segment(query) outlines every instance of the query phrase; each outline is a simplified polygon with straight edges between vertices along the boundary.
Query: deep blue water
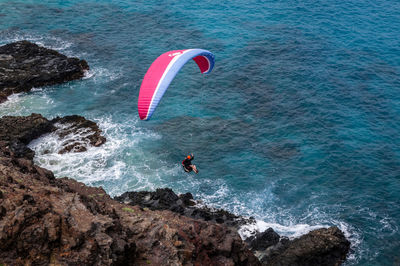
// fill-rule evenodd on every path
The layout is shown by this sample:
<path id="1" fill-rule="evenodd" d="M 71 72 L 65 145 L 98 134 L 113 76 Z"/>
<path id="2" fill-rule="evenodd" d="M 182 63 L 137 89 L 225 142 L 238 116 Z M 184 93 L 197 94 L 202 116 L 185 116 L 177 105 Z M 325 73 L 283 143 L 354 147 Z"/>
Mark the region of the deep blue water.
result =
<path id="1" fill-rule="evenodd" d="M 87 60 L 91 68 L 85 79 L 57 86 L 36 89 L 32 92 L 13 96 L 7 103 L 0 105 L 0 115 L 27 115 L 35 111 L 50 118 L 60 115 L 79 114 L 98 122 L 109 141 L 101 148 L 91 148 L 86 154 L 42 154 L 46 148 L 54 151 L 59 142 L 52 134 L 31 144 L 37 153 L 36 161 L 60 176 L 70 176 L 91 185 L 102 186 L 113 196 L 131 190 L 151 189 L 168 186 L 179 192 L 192 192 L 196 198 L 216 207 L 222 207 L 241 215 L 251 215 L 259 219 L 261 227 L 271 226 L 284 235 L 293 236 L 321 226 L 338 225 L 352 241 L 352 251 L 346 265 L 391 265 L 400 263 L 400 81 L 400 1 L 377 1 L 242 1 L 234 3 L 211 1 L 76 1 L 6 1 L 0 0 L 0 44 L 25 39 L 50 47 L 70 56 L 76 56 Z M 140 121 L 136 109 L 140 83 L 152 61 L 165 51 L 188 48 L 204 48 L 216 54 L 216 67 L 210 75 L 201 75 L 194 63 L 188 63 L 176 77 L 149 123 Z M 187 175 L 180 167 L 181 160 L 189 151 L 195 154 L 195 162 L 201 172 L 197 175 Z"/>

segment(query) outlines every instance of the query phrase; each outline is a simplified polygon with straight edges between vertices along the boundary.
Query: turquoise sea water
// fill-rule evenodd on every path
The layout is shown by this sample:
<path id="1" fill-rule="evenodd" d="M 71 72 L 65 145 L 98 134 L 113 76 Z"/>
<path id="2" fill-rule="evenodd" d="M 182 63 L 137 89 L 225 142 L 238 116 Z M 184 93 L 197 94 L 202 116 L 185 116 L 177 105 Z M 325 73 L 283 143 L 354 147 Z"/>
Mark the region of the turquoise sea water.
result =
<path id="1" fill-rule="evenodd" d="M 74 114 L 82 115 L 97 122 L 107 137 L 107 143 L 102 148 L 91 148 L 85 154 L 43 154 L 46 149 L 53 151 L 60 143 L 54 135 L 48 135 L 30 144 L 36 151 L 36 161 L 60 176 L 70 176 L 91 185 L 102 186 L 113 196 L 127 191 L 168 187 L 180 193 L 190 191 L 197 198 L 212 206 L 225 208 L 238 214 L 257 217 L 260 227 L 271 226 L 280 233 L 292 237 L 321 226 L 338 225 L 352 241 L 352 251 L 346 265 L 391 265 L 400 263 L 400 53 L 400 2 L 396 1 L 271 1 L 137 1 L 6 1 L 0 0 L 0 44 L 27 39 L 57 50 L 69 56 L 76 56 L 87 60 L 91 68 L 84 79 L 57 86 L 36 89 L 27 94 L 14 95 L 0 107 L 0 115 L 27 115 L 33 112 L 40 113 L 49 118 Z M 194 63 L 188 63 L 176 77 L 149 123 L 140 121 L 136 111 L 139 86 L 146 71 L 156 57 L 167 50 L 201 48 L 211 50 L 216 56 L 216 67 L 210 75 L 201 75 Z M 195 162 L 201 172 L 197 175 L 187 175 L 180 167 L 181 160 L 189 151 L 195 154 Z"/>

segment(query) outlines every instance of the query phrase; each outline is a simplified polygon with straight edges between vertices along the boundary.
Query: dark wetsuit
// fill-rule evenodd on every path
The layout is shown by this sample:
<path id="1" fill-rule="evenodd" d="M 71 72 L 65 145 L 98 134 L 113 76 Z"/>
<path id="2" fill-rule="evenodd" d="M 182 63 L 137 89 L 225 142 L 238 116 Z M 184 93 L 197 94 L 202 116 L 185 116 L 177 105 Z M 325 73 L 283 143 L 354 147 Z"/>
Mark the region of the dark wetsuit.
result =
<path id="1" fill-rule="evenodd" d="M 186 159 L 182 161 L 182 164 L 183 166 L 186 170 L 191 171 L 193 170 L 191 166 L 189 165 L 192 165 L 192 162 L 191 162 L 194 158 L 194 156 L 191 156 L 191 159 L 186 158 Z"/>

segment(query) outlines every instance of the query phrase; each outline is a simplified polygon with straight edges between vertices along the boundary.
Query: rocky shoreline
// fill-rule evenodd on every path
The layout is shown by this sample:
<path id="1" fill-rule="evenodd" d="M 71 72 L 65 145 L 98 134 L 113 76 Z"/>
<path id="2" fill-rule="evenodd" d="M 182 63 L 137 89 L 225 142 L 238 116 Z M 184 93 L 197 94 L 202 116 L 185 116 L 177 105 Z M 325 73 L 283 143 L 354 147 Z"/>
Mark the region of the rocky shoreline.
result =
<path id="1" fill-rule="evenodd" d="M 77 58 L 70 58 L 53 50 L 42 47 L 28 41 L 18 41 L 20 42 L 11 43 L 0 47 L 0 103 L 6 101 L 8 96 L 14 93 L 29 92 L 33 87 L 37 87 L 57 84 L 68 81 L 79 79 L 83 77 L 86 70 L 90 70 L 86 60 L 81 60 Z"/>
<path id="2" fill-rule="evenodd" d="M 23 117 L 3 116 L 0 120 L 0 264 L 12 265 L 33 264 L 91 265 L 95 264 L 106 265 L 340 265 L 345 259 L 351 244 L 337 227 L 320 228 L 293 240 L 280 236 L 270 228 L 264 232 L 258 232 L 243 242 L 237 231 L 242 225 L 255 223 L 255 219 L 237 216 L 226 211 L 197 205 L 190 193 L 176 195 L 171 189 L 165 188 L 150 192 L 127 192 L 113 199 L 101 188 L 90 187 L 69 178 L 55 178 L 52 172 L 38 166 L 33 162 L 34 152 L 27 147 L 30 142 L 44 134 L 56 133 L 63 144 L 57 153 L 84 152 L 90 146 L 101 146 L 106 140 L 95 123 L 77 115 L 48 120 L 39 114 Z M 34 86 L 50 85 L 82 77 L 87 64 L 84 60 L 68 58 L 54 51 L 23 41 L 0 47 L 0 103 L 13 93 L 30 90 Z M 27 69 L 35 69 L 32 74 L 27 73 Z M 37 73 L 46 73 L 44 77 Z"/>
<path id="3" fill-rule="evenodd" d="M 254 232 L 254 235 L 244 240 L 248 246 L 259 259 L 263 265 L 338 265 L 345 260 L 350 244 L 341 231 L 335 226 L 314 230 L 296 239 L 291 240 L 286 237 L 279 236 L 271 227 L 263 232 Z M 234 228 L 236 231 L 240 231 L 241 226 L 255 224 L 256 220 L 252 217 L 247 218 L 235 215 L 223 209 L 215 209 L 204 206 L 200 206 L 196 204 L 191 193 L 176 195 L 169 187 L 151 192 L 147 191 L 135 192 L 126 192 L 121 195 L 113 198 L 119 202 L 152 210 L 167 210 L 178 213 L 181 215 L 199 220 L 208 221 Z"/>
<path id="4" fill-rule="evenodd" d="M 53 124 L 61 120 L 50 121 L 37 114 L 25 117 L 12 117 L 8 116 L 0 118 L 0 232 L 0 264 L 49 264 L 112 265 L 116 264 L 133 265 L 197 264 L 202 265 L 212 264 L 217 265 L 258 265 L 259 261 L 247 248 L 233 228 L 213 223 L 189 218 L 170 211 L 150 211 L 137 206 L 122 204 L 110 198 L 102 188 L 90 187 L 69 178 L 56 179 L 52 172 L 35 165 L 32 159 L 34 154 L 26 145 L 35 138 L 54 131 Z M 78 123 L 83 120 L 79 116 Z M 75 124 L 70 118 L 69 123 Z"/>

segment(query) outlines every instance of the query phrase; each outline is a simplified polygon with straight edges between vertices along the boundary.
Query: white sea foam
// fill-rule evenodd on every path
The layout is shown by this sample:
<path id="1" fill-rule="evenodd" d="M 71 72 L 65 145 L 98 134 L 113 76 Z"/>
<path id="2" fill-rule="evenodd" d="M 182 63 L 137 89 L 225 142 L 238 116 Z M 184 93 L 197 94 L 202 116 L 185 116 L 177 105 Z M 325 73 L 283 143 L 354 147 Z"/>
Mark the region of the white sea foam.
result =
<path id="1" fill-rule="evenodd" d="M 90 70 L 85 70 L 84 73 L 84 75 L 82 79 L 88 79 L 92 78 L 95 74 L 95 72 Z"/>
<path id="2" fill-rule="evenodd" d="M 257 220 L 255 224 L 244 225 L 239 229 L 239 233 L 243 240 L 251 236 L 256 232 L 263 232 L 269 228 L 273 228 L 278 234 L 286 236 L 290 238 L 295 238 L 307 233 L 313 230 L 329 226 L 325 225 L 317 225 L 299 224 L 295 224 L 287 226 L 274 223 L 270 223 L 263 221 Z"/>
<path id="3" fill-rule="evenodd" d="M 22 97 L 20 96 L 24 93 L 18 93 L 9 96 L 7 101 L 1 104 L 0 113 L 0 117 L 6 115 L 18 115 L 24 111 L 22 110 L 24 107 L 25 106 L 21 105 L 21 101 Z"/>
<path id="4" fill-rule="evenodd" d="M 99 147 L 95 147 L 87 146 L 87 151 L 82 153 L 72 153 L 58 154 L 57 152 L 65 141 L 79 139 L 83 136 L 88 133 L 83 130 L 74 134 L 69 135 L 60 140 L 56 132 L 45 135 L 31 142 L 28 146 L 35 151 L 35 162 L 44 167 L 54 172 L 57 177 L 67 176 L 83 182 L 89 185 L 98 185 L 105 182 L 114 182 L 116 183 L 107 187 L 108 192 L 113 195 L 124 192 L 129 189 L 136 188 L 150 189 L 154 187 L 154 183 L 161 178 L 161 173 L 172 170 L 167 167 L 162 165 L 160 169 L 155 170 L 149 162 L 127 164 L 127 158 L 138 159 L 147 158 L 144 150 L 140 149 L 139 143 L 147 139 L 159 139 L 160 136 L 150 131 L 137 130 L 135 126 L 136 120 L 129 121 L 124 125 L 112 122 L 110 117 L 96 121 L 107 139 L 106 143 Z M 126 176 L 130 176 L 129 182 L 116 182 Z M 147 173 L 152 173 L 150 183 Z"/>
<path id="5" fill-rule="evenodd" d="M 102 81 L 107 80 L 112 81 L 121 77 L 122 75 L 122 71 L 115 70 L 110 70 L 106 68 L 93 66 L 90 70 L 86 71 L 84 78 L 85 79 L 92 79 L 96 82 L 101 81 L 99 82 L 104 82 Z"/>
<path id="6" fill-rule="evenodd" d="M 1 104 L 0 112 L 0 116 L 11 115 L 28 115 L 33 112 L 45 114 L 48 110 L 48 106 L 54 106 L 54 102 L 43 90 L 34 88 L 32 93 L 21 93 L 13 94 L 9 96 L 7 101 Z"/>
<path id="7" fill-rule="evenodd" d="M 341 221 L 334 221 L 334 224 L 339 227 L 339 228 L 344 234 L 346 238 L 350 241 L 351 245 L 350 247 L 352 251 L 349 255 L 347 259 L 346 264 L 351 264 L 358 261 L 362 256 L 363 252 L 361 248 L 362 242 L 362 237 L 360 232 L 353 227 L 346 223 Z"/>
<path id="8" fill-rule="evenodd" d="M 114 150 L 118 150 L 124 141 L 107 135 L 108 131 L 113 130 L 118 131 L 118 128 L 107 127 L 105 131 L 105 134 L 108 138 L 107 142 L 101 147 L 88 147 L 88 151 L 83 153 L 76 153 L 58 154 L 57 152 L 62 146 L 65 140 L 66 141 L 80 138 L 84 132 L 78 132 L 78 135 L 72 134 L 68 135 L 61 141 L 56 132 L 54 132 L 43 136 L 31 142 L 28 146 L 36 151 L 35 161 L 41 165 L 53 171 L 58 176 L 69 176 L 79 180 L 92 182 L 94 181 L 101 180 L 103 175 L 95 175 L 109 169 L 114 173 L 109 177 L 118 178 L 118 172 L 119 168 L 124 167 L 124 165 L 116 161 L 110 168 L 105 168 L 107 161 Z"/>

